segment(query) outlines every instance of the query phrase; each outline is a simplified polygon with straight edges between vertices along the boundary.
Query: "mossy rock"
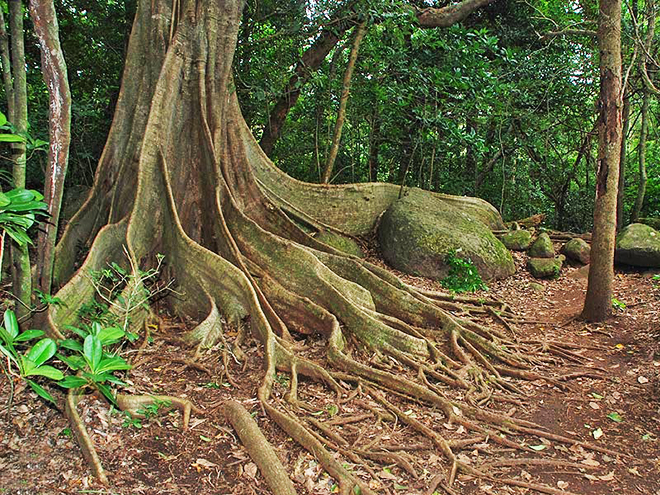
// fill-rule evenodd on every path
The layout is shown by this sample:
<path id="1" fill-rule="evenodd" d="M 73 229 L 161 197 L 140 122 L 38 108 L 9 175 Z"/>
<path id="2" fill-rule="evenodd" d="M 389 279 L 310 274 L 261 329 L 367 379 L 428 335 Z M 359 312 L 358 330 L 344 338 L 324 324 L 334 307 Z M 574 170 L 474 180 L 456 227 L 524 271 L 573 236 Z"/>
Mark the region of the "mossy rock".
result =
<path id="1" fill-rule="evenodd" d="M 660 218 L 652 218 L 649 217 L 645 218 L 640 218 L 638 219 L 638 223 L 644 224 L 649 226 L 658 231 L 660 231 Z"/>
<path id="2" fill-rule="evenodd" d="M 573 238 L 564 244 L 561 250 L 562 253 L 569 259 L 585 265 L 590 263 L 590 246 L 583 238 Z"/>
<path id="3" fill-rule="evenodd" d="M 528 255 L 533 258 L 553 258 L 555 254 L 554 251 L 554 247 L 552 241 L 547 233 L 543 232 L 537 238 L 533 243 L 529 249 Z"/>
<path id="4" fill-rule="evenodd" d="M 615 253 L 615 262 L 634 266 L 660 268 L 660 232 L 647 225 L 636 223 L 626 226 L 617 237 Z"/>
<path id="5" fill-rule="evenodd" d="M 323 231 L 318 233 L 315 237 L 317 240 L 334 248 L 345 253 L 362 258 L 365 257 L 364 253 L 356 241 L 348 237 L 328 231 Z"/>
<path id="6" fill-rule="evenodd" d="M 503 235 L 500 239 L 503 244 L 510 250 L 523 251 L 528 249 L 531 243 L 532 235 L 530 231 L 526 230 L 513 230 Z"/>
<path id="7" fill-rule="evenodd" d="M 559 276 L 565 257 L 562 255 L 552 258 L 528 258 L 527 267 L 530 274 L 536 278 L 556 278 Z"/>
<path id="8" fill-rule="evenodd" d="M 449 270 L 445 262 L 446 255 L 453 250 L 457 251 L 460 257 L 470 259 L 475 265 L 481 277 L 485 280 L 504 278 L 513 274 L 515 269 L 511 254 L 484 223 L 450 203 L 435 195 L 423 195 L 411 194 L 393 203 L 383 216 L 378 231 L 378 238 L 383 256 L 391 266 L 406 273 L 440 280 L 446 276 Z"/>

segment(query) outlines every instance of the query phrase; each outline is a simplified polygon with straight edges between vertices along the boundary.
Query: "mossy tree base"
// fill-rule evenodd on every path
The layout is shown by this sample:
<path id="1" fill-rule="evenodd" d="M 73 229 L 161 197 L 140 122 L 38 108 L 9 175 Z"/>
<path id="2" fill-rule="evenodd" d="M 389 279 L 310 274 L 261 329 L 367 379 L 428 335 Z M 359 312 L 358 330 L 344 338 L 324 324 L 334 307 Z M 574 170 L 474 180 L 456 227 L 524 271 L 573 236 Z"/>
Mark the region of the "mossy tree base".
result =
<path id="1" fill-rule="evenodd" d="M 340 485 L 342 493 L 374 494 L 367 481 L 344 468 L 331 451 L 361 462 L 365 458 L 388 462 L 386 454 L 345 447 L 334 433 L 300 417 L 305 414 L 297 393 L 309 380 L 321 383 L 341 397 L 365 390 L 387 410 L 383 414 L 406 417 L 385 395 L 391 393 L 430 406 L 477 437 L 523 451 L 520 440 L 528 434 L 579 445 L 577 440 L 549 433 L 528 422 L 495 413 L 479 405 L 488 400 L 508 400 L 519 391 L 509 378 L 540 379 L 532 368 L 543 362 L 507 332 L 473 323 L 470 315 L 490 313 L 504 319 L 507 309 L 496 303 L 498 311 L 470 298 L 452 298 L 407 286 L 388 272 L 321 241 L 310 233 L 329 231 L 349 237 L 370 226 L 395 198 L 391 184 L 327 186 L 300 183 L 275 170 L 258 146 L 242 118 L 231 80 L 231 66 L 242 9 L 241 1 L 140 0 L 114 122 L 88 201 L 70 222 L 57 249 L 55 280 L 61 287 L 58 294 L 69 306 L 51 309 L 48 317 L 54 332 L 74 319 L 77 308 L 95 293 L 86 271 L 100 269 L 111 261 L 121 263 L 125 258 L 124 249 L 138 266 L 156 266 L 156 253 L 165 255 L 163 277 L 176 280 L 176 295 L 169 299 L 171 311 L 200 321 L 195 333 L 208 345 L 223 334 L 221 316 L 231 324 L 247 326 L 264 351 L 264 376 L 257 395 L 268 416 L 315 457 Z M 448 441 L 435 431 L 430 437 L 447 460 L 447 488 L 461 471 L 491 479 L 495 468 L 480 469 L 460 462 L 455 453 L 473 441 Z M 326 341 L 324 361 L 307 359 L 300 335 L 312 333 Z M 277 370 L 291 375 L 286 400 L 277 400 L 272 391 Z M 88 249 L 88 256 L 76 272 L 76 253 Z M 421 422 L 409 422 L 410 427 L 425 435 L 431 434 Z M 461 390 L 462 400 L 449 400 L 446 391 Z M 374 356 L 375 363 L 354 358 L 362 351 Z M 377 362 L 396 361 L 401 369 L 391 370 Z"/>

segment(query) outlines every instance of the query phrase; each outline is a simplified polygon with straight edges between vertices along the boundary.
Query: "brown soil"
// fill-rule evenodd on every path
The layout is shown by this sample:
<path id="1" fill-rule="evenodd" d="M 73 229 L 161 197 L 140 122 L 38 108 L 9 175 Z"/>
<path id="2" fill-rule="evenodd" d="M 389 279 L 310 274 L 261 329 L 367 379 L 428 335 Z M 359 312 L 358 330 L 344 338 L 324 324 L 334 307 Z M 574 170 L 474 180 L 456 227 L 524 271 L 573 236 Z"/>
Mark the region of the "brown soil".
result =
<path id="1" fill-rule="evenodd" d="M 11 388 L 6 376 L 0 377 L 0 493 L 23 494 L 265 494 L 270 493 L 256 467 L 224 418 L 222 406 L 227 399 L 237 399 L 252 413 L 294 479 L 298 493 L 318 495 L 336 493 L 336 484 L 311 457 L 267 419 L 255 397 L 262 373 L 262 355 L 254 340 L 244 343 L 245 363 L 230 358 L 229 379 L 220 358 L 221 345 L 207 352 L 191 367 L 194 348 L 178 337 L 192 325 L 163 317 L 138 365 L 129 373 L 130 390 L 135 393 L 164 394 L 188 398 L 205 411 L 203 415 L 193 415 L 189 430 L 183 431 L 180 413 L 164 411 L 136 426 L 95 397 L 87 397 L 78 407 L 109 475 L 111 486 L 105 487 L 93 480 L 61 412 L 48 406 L 15 381 L 12 406 L 8 407 Z M 544 380 L 515 383 L 525 393 L 522 402 L 496 405 L 500 412 L 537 422 L 552 433 L 572 435 L 629 457 L 595 452 L 534 437 L 524 439 L 537 451 L 526 458 L 571 461 L 575 465 L 517 465 L 507 468 L 506 478 L 550 485 L 556 489 L 583 494 L 660 494 L 660 283 L 652 281 L 653 272 L 617 271 L 614 297 L 625 305 L 606 324 L 588 324 L 578 319 L 587 285 L 575 268 L 566 268 L 559 280 L 535 282 L 524 269 L 524 255 L 517 254 L 518 274 L 493 285 L 482 296 L 506 301 L 516 313 L 532 323 L 520 323 L 514 328 L 520 340 L 540 340 L 552 357 L 553 341 L 571 345 L 574 353 L 548 365 L 544 372 L 568 378 L 563 389 Z M 401 422 L 381 421 L 370 412 L 367 395 L 339 400 L 320 385 L 306 382 L 299 392 L 316 419 L 332 426 L 347 443 L 367 449 L 369 445 L 391 446 L 399 457 L 379 462 L 337 457 L 356 474 L 366 476 L 375 492 L 395 494 L 425 494 L 434 477 L 443 472 L 441 455 L 431 443 Z M 388 398 L 408 414 L 451 438 L 466 437 L 462 427 L 444 423 L 440 412 L 392 396 Z M 514 451 L 484 442 L 466 448 L 457 455 L 469 465 L 512 460 Z M 460 475 L 454 487 L 457 493 L 514 494 L 533 493 L 529 490 Z M 307 337 L 309 352 L 322 356 L 324 343 Z M 405 276 L 407 283 L 439 289 L 428 280 Z M 278 375 L 280 397 L 287 390 L 288 375 Z M 237 335 L 230 332 L 226 337 L 231 341 Z M 532 281 L 544 288 L 531 288 Z"/>

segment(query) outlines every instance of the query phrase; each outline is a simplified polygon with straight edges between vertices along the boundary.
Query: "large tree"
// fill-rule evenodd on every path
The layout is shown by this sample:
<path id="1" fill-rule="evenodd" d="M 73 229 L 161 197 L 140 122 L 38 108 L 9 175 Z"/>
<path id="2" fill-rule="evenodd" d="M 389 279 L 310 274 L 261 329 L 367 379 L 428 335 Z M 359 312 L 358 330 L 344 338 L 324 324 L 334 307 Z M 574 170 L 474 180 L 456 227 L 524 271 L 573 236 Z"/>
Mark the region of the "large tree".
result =
<path id="1" fill-rule="evenodd" d="M 121 90 L 112 126 L 89 199 L 68 225 L 57 248 L 53 281 L 68 306 L 52 308 L 49 317 L 53 333 L 59 332 L 63 324 L 75 320 L 77 308 L 95 294 L 88 270 L 102 270 L 110 260 L 126 264 L 124 251 L 140 266 L 155 266 L 158 253 L 165 255 L 165 276 L 176 281 L 176 294 L 169 300 L 172 311 L 201 321 L 194 334 L 208 342 L 223 332 L 223 321 L 247 328 L 264 349 L 264 373 L 258 396 L 266 413 L 288 434 L 308 450 L 340 484 L 342 493 L 374 493 L 369 484 L 346 469 L 327 449 L 337 444 L 306 426 L 299 408 L 300 376 L 321 383 L 338 394 L 348 394 L 347 386 L 354 384 L 433 442 L 449 462 L 447 481 L 450 485 L 459 470 L 488 477 L 493 475 L 459 462 L 454 451 L 486 438 L 508 447 L 523 448 L 510 435 L 530 434 L 576 444 L 581 442 L 542 431 L 533 425 L 475 405 L 483 399 L 509 400 L 502 395 L 518 391 L 505 377 L 540 378 L 529 369 L 534 360 L 499 330 L 485 328 L 467 319 L 471 302 L 475 312 L 488 310 L 478 300 L 459 303 L 442 294 L 414 289 L 378 267 L 318 241 L 313 234 L 323 232 L 351 237 L 369 232 L 385 209 L 399 196 L 399 187 L 386 184 L 335 186 L 307 184 L 293 180 L 274 167 L 258 145 L 241 116 L 231 72 L 243 1 L 141 0 L 131 36 Z M 383 390 L 436 407 L 448 420 L 476 434 L 469 439 L 449 441 L 386 400 Z M 290 387 L 285 402 L 271 393 L 277 369 L 291 374 Z M 474 208 L 489 208 L 480 200 L 440 196 L 447 201 L 465 203 Z M 386 456 L 381 452 L 359 452 L 338 447 L 349 456 Z M 391 359 L 403 366 L 392 372 L 386 366 Z M 523 481 L 500 479 L 504 482 L 527 486 Z M 264 462 L 263 470 L 275 469 L 273 463 Z M 261 447 L 251 446 L 256 461 Z M 451 400 L 445 392 L 462 391 Z M 321 338 L 324 346 L 313 346 Z"/>

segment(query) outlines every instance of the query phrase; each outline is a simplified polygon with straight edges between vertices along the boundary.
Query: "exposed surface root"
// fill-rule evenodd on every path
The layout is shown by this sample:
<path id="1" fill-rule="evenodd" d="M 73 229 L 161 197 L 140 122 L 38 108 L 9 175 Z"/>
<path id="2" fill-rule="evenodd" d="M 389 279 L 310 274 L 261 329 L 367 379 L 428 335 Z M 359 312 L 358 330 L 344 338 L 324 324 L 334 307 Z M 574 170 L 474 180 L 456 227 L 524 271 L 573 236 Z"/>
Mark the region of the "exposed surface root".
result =
<path id="1" fill-rule="evenodd" d="M 102 484 L 108 484 L 108 479 L 97 452 L 83 422 L 78 413 L 77 408 L 79 397 L 73 390 L 69 390 L 66 396 L 65 408 L 65 412 L 77 441 L 80 447 L 84 457 L 91 469 L 93 474 Z"/>
<path id="2" fill-rule="evenodd" d="M 236 431 L 244 446 L 264 477 L 273 494 L 281 495 L 296 495 L 296 491 L 287 473 L 273 449 L 253 419 L 241 404 L 235 401 L 228 401 L 225 405 L 225 415 Z"/>
<path id="3" fill-rule="evenodd" d="M 184 430 L 187 430 L 190 421 L 191 411 L 202 416 L 205 412 L 198 408 L 189 400 L 176 397 L 161 395 L 142 395 L 116 394 L 116 400 L 118 405 L 121 410 L 129 413 L 133 416 L 140 418 L 146 417 L 145 412 L 145 407 L 150 406 L 157 406 L 161 410 L 166 411 L 174 408 L 179 410 L 182 414 L 182 425 Z"/>

